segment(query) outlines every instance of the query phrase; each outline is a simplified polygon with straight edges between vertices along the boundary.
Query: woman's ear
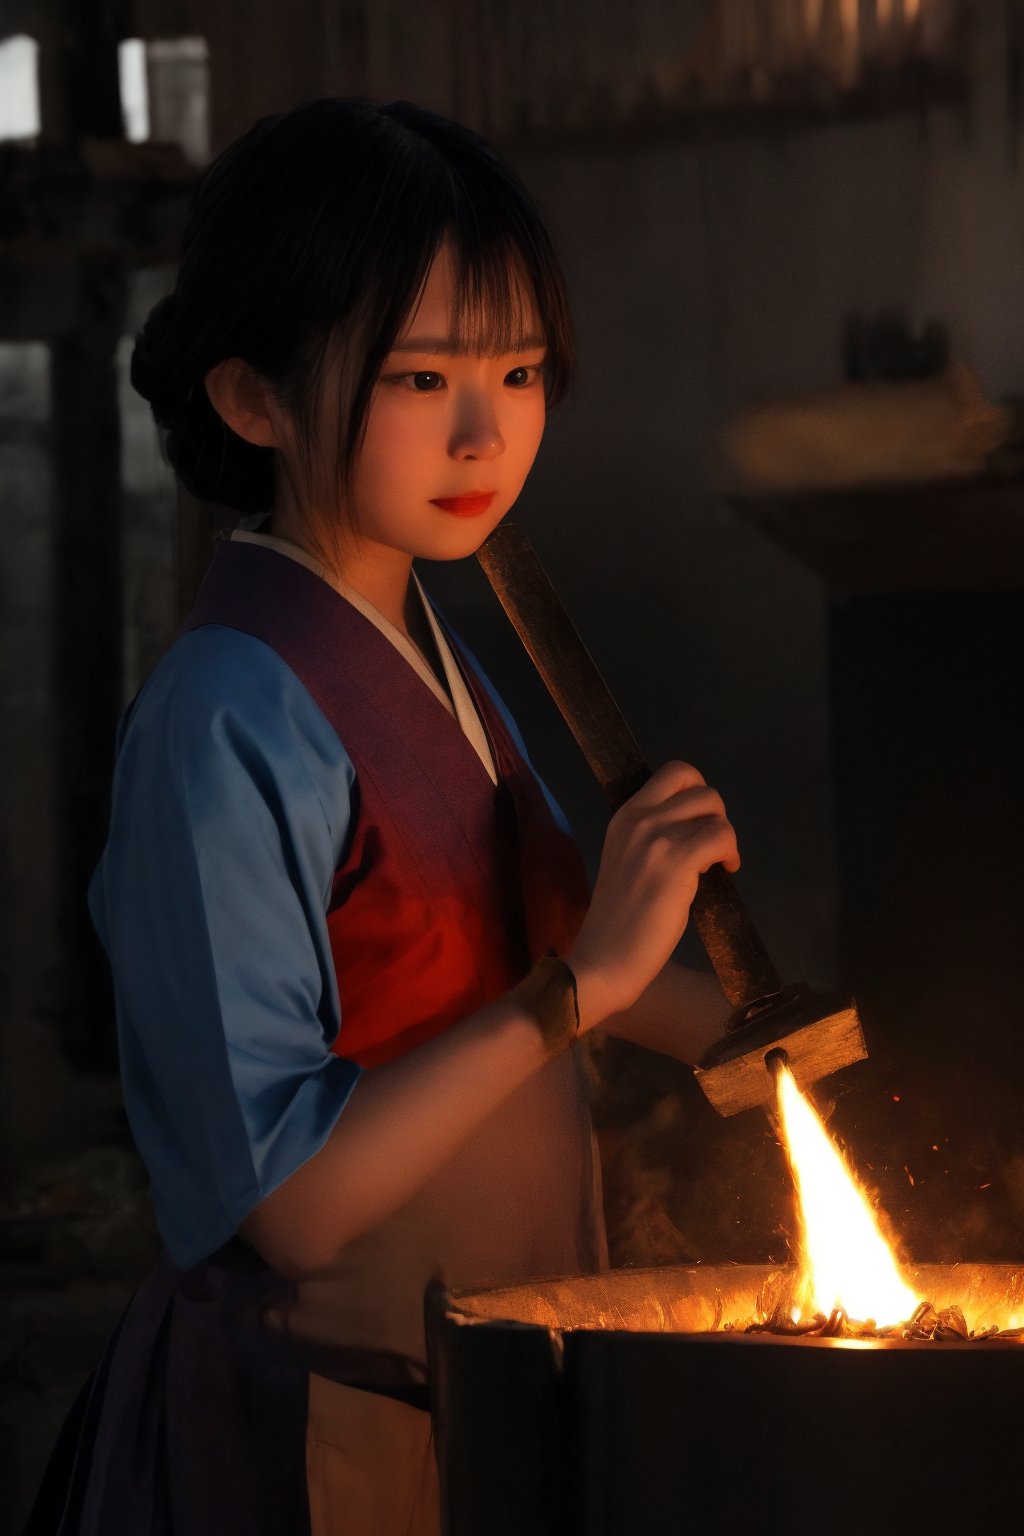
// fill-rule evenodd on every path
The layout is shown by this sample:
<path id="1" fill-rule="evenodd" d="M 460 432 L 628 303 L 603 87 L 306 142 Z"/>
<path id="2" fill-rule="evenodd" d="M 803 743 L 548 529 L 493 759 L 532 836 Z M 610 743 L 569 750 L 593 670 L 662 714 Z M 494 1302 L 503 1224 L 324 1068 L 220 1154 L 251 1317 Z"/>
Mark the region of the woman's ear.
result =
<path id="1" fill-rule="evenodd" d="M 251 365 L 240 358 L 232 357 L 217 364 L 205 375 L 204 384 L 211 404 L 231 430 L 244 440 L 256 446 L 280 447 L 280 415 L 273 405 L 270 387 Z"/>

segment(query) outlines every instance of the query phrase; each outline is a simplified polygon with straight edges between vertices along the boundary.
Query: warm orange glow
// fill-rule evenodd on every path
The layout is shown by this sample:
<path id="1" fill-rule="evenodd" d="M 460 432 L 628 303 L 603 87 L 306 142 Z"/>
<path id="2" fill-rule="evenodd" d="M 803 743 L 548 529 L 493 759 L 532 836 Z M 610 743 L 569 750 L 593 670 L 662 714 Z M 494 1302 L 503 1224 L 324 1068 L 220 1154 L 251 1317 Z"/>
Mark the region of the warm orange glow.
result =
<path id="1" fill-rule="evenodd" d="M 821 25 L 823 4 L 825 0 L 804 0 L 804 7 L 805 25 L 812 38 L 816 38 Z"/>
<path id="2" fill-rule="evenodd" d="M 812 1106 L 799 1090 L 790 1071 L 784 1067 L 777 1074 L 777 1090 L 784 1142 L 797 1189 L 801 1226 L 799 1301 L 804 1314 L 829 1313 L 838 1306 L 857 1321 L 873 1320 L 879 1328 L 894 1325 L 909 1318 L 920 1300 L 901 1275 L 896 1259 L 882 1235 L 870 1204 Z"/>

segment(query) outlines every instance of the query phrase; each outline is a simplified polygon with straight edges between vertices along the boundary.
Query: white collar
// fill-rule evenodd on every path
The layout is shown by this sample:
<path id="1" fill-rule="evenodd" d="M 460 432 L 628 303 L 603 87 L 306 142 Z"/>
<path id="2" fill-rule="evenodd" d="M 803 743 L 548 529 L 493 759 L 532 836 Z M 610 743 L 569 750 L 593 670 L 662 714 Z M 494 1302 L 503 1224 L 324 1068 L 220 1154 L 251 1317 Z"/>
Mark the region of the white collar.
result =
<path id="1" fill-rule="evenodd" d="M 231 540 L 270 548 L 301 564 L 325 581 L 376 627 L 400 653 L 448 712 L 454 715 L 493 783 L 497 784 L 497 775 L 488 739 L 477 710 L 416 571 L 411 573 L 441 661 L 448 687 L 447 693 L 432 668 L 417 647 L 357 590 L 292 541 L 261 533 L 245 524 L 263 522 L 263 516 L 244 520 L 231 534 Z"/>

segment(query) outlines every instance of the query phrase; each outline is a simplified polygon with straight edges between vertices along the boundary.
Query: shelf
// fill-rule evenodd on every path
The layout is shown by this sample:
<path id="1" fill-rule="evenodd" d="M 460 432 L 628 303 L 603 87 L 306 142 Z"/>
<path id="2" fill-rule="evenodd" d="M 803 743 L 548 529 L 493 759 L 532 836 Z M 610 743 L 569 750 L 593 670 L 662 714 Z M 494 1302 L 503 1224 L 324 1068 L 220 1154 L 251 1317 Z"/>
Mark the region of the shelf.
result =
<path id="1" fill-rule="evenodd" d="M 905 591 L 1024 590 L 1024 478 L 988 478 L 783 496 L 729 496 L 729 503 L 740 517 L 758 528 L 822 579 L 831 594 L 842 596 Z"/>

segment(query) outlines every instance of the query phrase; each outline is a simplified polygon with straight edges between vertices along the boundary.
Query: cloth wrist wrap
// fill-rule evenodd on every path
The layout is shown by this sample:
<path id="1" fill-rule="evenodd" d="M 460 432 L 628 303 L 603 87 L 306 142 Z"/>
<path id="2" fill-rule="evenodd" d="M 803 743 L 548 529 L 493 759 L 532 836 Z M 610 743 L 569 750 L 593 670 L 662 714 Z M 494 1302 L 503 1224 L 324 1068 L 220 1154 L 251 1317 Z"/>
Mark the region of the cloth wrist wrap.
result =
<path id="1" fill-rule="evenodd" d="M 552 952 L 538 960 L 524 979 L 513 989 L 512 994 L 537 1022 L 549 1056 L 558 1055 L 574 1041 L 579 1031 L 580 1018 L 575 974 L 567 963 Z"/>

